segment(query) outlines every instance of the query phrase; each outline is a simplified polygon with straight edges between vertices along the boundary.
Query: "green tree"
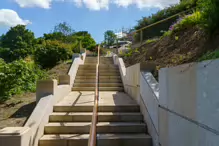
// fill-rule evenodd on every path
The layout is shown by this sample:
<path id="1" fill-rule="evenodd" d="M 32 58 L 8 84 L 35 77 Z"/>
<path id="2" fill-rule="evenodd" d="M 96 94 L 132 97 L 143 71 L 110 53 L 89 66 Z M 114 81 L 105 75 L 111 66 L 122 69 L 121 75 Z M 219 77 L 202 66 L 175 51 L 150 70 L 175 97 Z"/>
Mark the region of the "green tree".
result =
<path id="1" fill-rule="evenodd" d="M 9 48 L 9 53 L 11 57 L 9 60 L 12 61 L 20 58 L 24 58 L 27 56 L 32 54 L 34 50 L 35 39 L 34 34 L 34 33 L 27 29 L 26 29 L 25 25 L 18 25 L 14 27 L 11 27 L 9 31 L 4 35 L 1 38 L 1 46 L 4 48 Z M 3 58 L 7 60 L 9 59 L 7 58 Z"/>
<path id="2" fill-rule="evenodd" d="M 90 34 L 86 31 L 81 31 L 77 32 L 73 35 L 77 38 L 79 44 L 81 42 L 82 47 L 87 49 L 89 50 L 93 50 L 95 48 L 96 44 L 95 40 L 92 38 L 91 34 Z"/>
<path id="3" fill-rule="evenodd" d="M 70 25 L 65 22 L 61 23 L 60 23 L 54 27 L 54 32 L 57 33 L 61 33 L 66 36 L 72 35 L 75 31 L 72 29 Z"/>
<path id="4" fill-rule="evenodd" d="M 104 35 L 104 40 L 106 45 L 109 46 L 113 45 L 113 44 L 116 40 L 116 36 L 114 32 L 111 30 L 109 30 L 105 32 Z"/>
<path id="5" fill-rule="evenodd" d="M 58 64 L 59 61 L 63 61 L 68 59 L 71 58 L 72 54 L 72 48 L 71 44 L 62 43 L 62 42 L 55 40 L 45 40 L 40 46 L 39 44 L 35 52 L 34 57 L 35 62 L 36 62 L 44 68 L 49 68 L 53 67 Z"/>

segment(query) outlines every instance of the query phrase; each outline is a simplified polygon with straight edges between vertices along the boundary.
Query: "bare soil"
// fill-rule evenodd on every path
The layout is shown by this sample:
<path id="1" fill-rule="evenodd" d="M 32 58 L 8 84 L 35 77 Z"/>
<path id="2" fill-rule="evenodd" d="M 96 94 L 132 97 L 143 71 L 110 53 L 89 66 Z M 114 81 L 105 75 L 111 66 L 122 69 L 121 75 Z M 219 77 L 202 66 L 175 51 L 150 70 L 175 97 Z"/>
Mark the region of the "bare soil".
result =
<path id="1" fill-rule="evenodd" d="M 179 32 L 174 32 L 172 35 L 164 37 L 155 42 L 145 44 L 138 49 L 139 52 L 134 52 L 130 57 L 126 57 L 124 56 L 125 65 L 128 66 L 134 65 L 134 64 L 142 62 L 147 62 L 154 63 L 157 67 L 158 70 L 155 70 L 154 75 L 156 76 L 158 75 L 158 71 L 160 68 L 174 66 L 186 63 L 195 62 L 208 51 L 213 50 L 215 50 L 219 45 L 218 38 L 219 40 L 219 35 L 215 35 L 214 37 L 208 38 L 210 37 L 203 32 L 203 31 L 196 27 L 192 27 L 194 28 L 188 28 L 183 30 Z"/>
<path id="2" fill-rule="evenodd" d="M 36 104 L 35 99 L 35 93 L 24 93 L 26 94 L 19 95 L 15 95 L 5 102 L 0 104 L 0 129 L 1 129 L 5 127 L 12 127 L 23 126 L 26 121 L 32 112 L 35 107 Z"/>
<path id="3" fill-rule="evenodd" d="M 50 78 L 54 79 L 58 79 L 58 76 L 67 74 L 68 71 L 72 63 L 71 61 L 66 61 L 68 62 L 61 63 L 58 65 L 54 67 L 48 71 L 49 77 Z"/>

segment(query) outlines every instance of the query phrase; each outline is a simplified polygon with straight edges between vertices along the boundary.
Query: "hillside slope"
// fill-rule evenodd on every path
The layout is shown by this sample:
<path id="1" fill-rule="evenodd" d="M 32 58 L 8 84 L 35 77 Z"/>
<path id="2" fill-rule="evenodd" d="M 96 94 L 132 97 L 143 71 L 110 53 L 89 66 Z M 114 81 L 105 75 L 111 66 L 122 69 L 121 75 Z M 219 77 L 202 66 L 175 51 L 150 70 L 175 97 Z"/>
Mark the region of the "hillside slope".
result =
<path id="1" fill-rule="evenodd" d="M 219 45 L 218 38 L 219 40 L 219 35 L 214 35 L 214 37 L 209 38 L 204 32 L 197 27 L 193 27 L 185 29 L 184 29 L 178 32 L 173 33 L 169 36 L 165 36 L 155 41 L 156 42 L 147 43 L 139 48 L 135 48 L 134 51 L 129 52 L 127 56 L 127 54 L 123 56 L 126 66 L 128 66 L 141 62 L 150 62 L 156 64 L 157 68 L 158 69 L 164 67 L 175 66 L 181 64 L 192 62 L 199 61 L 203 55 L 210 51 L 214 51 Z"/>

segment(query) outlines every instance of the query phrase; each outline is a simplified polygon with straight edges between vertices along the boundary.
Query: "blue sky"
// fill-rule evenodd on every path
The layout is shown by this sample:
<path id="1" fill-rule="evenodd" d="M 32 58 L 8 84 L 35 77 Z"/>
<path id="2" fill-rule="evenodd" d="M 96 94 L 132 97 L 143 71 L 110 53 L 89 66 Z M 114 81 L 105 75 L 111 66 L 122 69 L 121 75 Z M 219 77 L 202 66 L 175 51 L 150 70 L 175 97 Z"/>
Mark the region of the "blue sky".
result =
<path id="1" fill-rule="evenodd" d="M 178 2 L 178 0 L 169 0 L 165 2 L 162 0 L 98 0 L 100 1 L 94 0 L 0 0 L 0 34 L 4 33 L 12 26 L 19 24 L 26 24 L 28 29 L 32 30 L 35 34 L 36 37 L 42 36 L 44 33 L 48 33 L 53 29 L 55 25 L 61 22 L 66 22 L 71 25 L 74 30 L 78 31 L 85 30 L 91 33 L 91 34 L 97 42 L 103 41 L 103 33 L 107 30 L 119 31 L 122 27 L 126 28 L 130 28 L 136 25 L 138 20 L 144 16 L 148 16 L 165 7 Z"/>

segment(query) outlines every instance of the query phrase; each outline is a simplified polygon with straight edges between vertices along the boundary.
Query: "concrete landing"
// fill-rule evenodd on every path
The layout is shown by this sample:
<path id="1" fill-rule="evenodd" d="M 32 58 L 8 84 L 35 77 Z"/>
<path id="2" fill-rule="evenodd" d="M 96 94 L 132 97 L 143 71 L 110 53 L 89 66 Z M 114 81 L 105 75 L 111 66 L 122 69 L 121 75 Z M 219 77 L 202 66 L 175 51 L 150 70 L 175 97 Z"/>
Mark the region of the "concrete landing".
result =
<path id="1" fill-rule="evenodd" d="M 117 106 L 130 105 L 137 105 L 137 103 L 126 94 L 123 92 L 99 92 L 99 105 L 113 105 Z M 55 105 L 58 106 L 85 106 L 94 105 L 94 96 L 95 96 L 94 92 L 89 92 L 83 91 L 85 92 L 72 92 L 61 101 L 57 104 Z"/>

